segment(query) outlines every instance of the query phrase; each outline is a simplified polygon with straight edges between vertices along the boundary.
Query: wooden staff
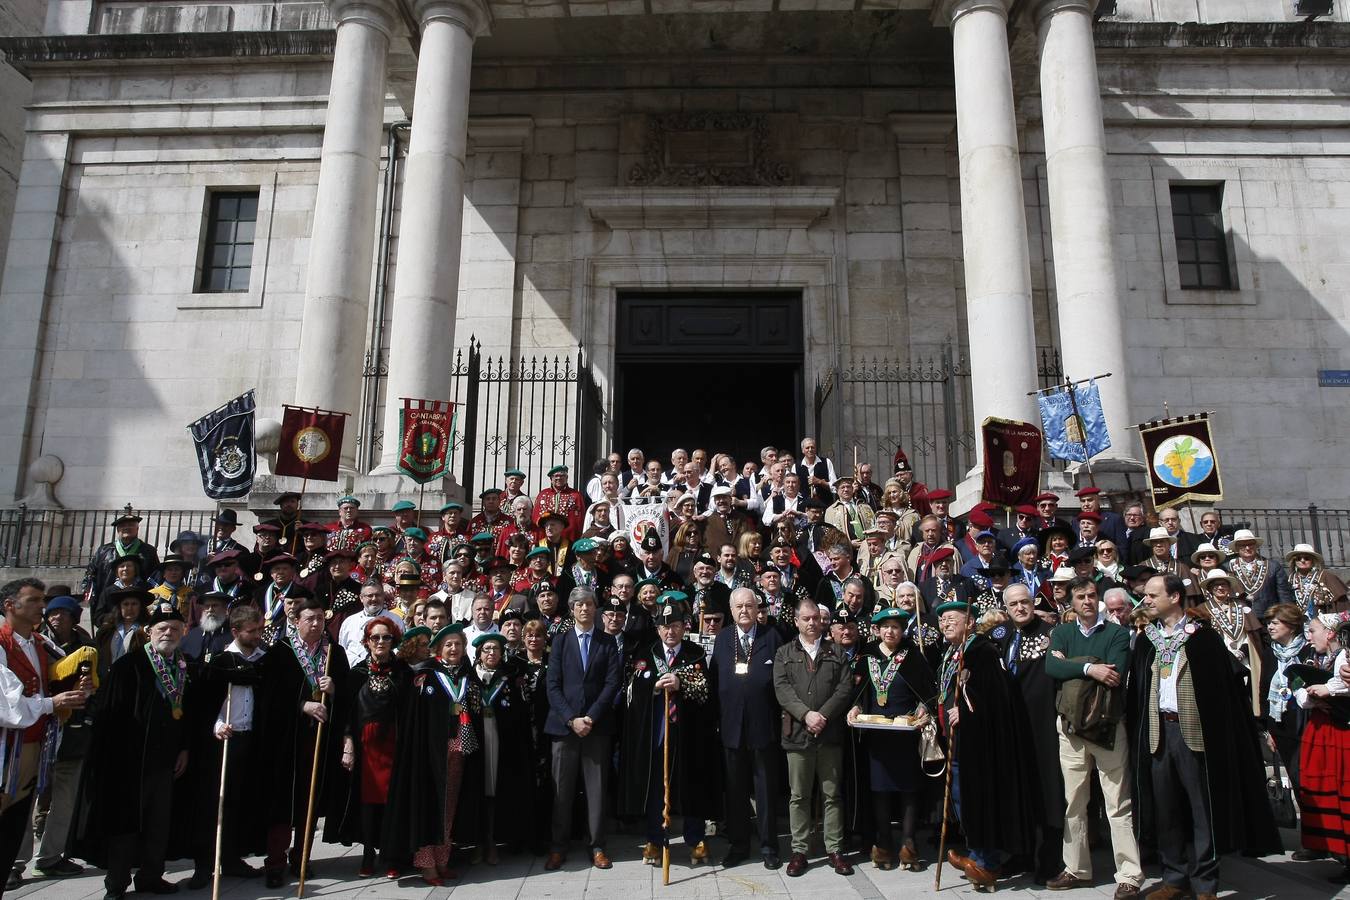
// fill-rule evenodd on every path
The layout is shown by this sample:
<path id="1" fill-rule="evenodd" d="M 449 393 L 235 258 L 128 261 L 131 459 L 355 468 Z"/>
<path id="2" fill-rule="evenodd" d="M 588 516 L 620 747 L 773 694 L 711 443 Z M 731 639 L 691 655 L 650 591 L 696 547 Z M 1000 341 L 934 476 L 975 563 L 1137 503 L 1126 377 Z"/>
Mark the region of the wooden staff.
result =
<path id="1" fill-rule="evenodd" d="M 212 900 L 219 900 L 220 884 L 222 871 L 223 821 L 226 797 L 226 773 L 230 739 L 228 735 L 223 741 L 215 843 L 215 857 L 212 892 Z M 224 719 L 228 728 L 231 722 L 232 687 L 227 686 L 227 690 Z"/>
<path id="2" fill-rule="evenodd" d="M 297 551 L 298 533 L 298 527 L 302 520 L 303 502 L 304 496 L 307 486 L 307 474 L 302 480 L 302 485 L 299 494 L 297 506 L 296 517 L 292 526 L 292 539 L 290 553 L 293 557 Z"/>
<path id="3" fill-rule="evenodd" d="M 302 851 L 297 898 L 303 898 L 307 867 L 312 841 L 312 830 L 314 826 L 317 779 L 323 743 L 325 721 L 320 721 L 317 728 L 309 788 L 307 813 L 304 834 L 302 840 Z M 330 640 L 326 649 L 323 677 L 328 676 L 332 654 L 332 641 Z M 326 696 L 320 689 L 317 700 L 327 709 Z"/>
<path id="4" fill-rule="evenodd" d="M 670 884 L 670 862 L 669 833 L 671 817 L 670 747 L 669 739 L 670 715 L 670 693 L 667 689 L 664 693 L 663 767 L 664 793 L 663 820 L 663 845 L 662 862 L 663 886 Z"/>
<path id="5" fill-rule="evenodd" d="M 948 820 L 950 806 L 957 724 L 953 724 L 948 742 L 942 819 L 938 857 L 935 878 L 934 891 L 941 891 L 941 876 L 946 858 L 946 847 Z M 956 672 L 954 676 L 954 707 L 959 710 L 961 702 L 961 673 L 963 666 L 964 644 L 965 640 L 963 636 L 961 645 L 958 651 Z"/>

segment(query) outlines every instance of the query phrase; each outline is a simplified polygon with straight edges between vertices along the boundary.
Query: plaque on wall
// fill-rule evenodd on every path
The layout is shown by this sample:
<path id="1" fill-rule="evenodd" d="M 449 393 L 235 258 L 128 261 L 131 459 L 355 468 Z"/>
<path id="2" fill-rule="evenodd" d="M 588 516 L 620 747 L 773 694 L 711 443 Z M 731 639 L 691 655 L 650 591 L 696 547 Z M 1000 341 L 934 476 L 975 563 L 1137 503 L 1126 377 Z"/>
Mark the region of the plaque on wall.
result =
<path id="1" fill-rule="evenodd" d="M 778 186 L 792 183 L 792 169 L 776 155 L 769 117 L 765 114 L 730 112 L 696 112 L 647 115 L 640 159 L 629 168 L 628 183 L 634 186 Z"/>

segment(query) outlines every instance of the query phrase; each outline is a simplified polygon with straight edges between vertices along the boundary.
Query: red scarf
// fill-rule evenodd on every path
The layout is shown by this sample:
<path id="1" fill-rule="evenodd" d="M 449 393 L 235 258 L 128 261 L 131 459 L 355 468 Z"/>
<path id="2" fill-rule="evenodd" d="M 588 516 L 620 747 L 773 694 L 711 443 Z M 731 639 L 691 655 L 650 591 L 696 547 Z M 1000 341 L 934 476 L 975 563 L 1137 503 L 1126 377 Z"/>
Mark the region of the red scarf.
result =
<path id="1" fill-rule="evenodd" d="M 44 696 L 43 687 L 45 679 L 36 671 L 16 639 L 11 625 L 6 622 L 0 625 L 0 646 L 6 654 L 8 668 L 23 682 L 23 696 Z M 41 741 L 44 736 L 49 716 L 44 715 L 36 722 L 23 731 L 23 741 Z M 41 638 L 35 633 L 32 638 L 38 659 L 43 672 L 48 671 L 49 661 L 45 645 Z"/>

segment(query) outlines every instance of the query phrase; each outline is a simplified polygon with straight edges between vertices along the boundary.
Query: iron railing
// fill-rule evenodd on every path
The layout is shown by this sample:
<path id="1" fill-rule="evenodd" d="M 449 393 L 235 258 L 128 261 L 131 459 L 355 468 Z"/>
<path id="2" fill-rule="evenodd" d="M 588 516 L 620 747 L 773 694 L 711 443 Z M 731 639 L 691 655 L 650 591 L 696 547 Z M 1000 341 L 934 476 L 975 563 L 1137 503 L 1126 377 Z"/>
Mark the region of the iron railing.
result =
<path id="1" fill-rule="evenodd" d="M 211 510 L 134 510 L 129 504 L 121 509 L 77 510 L 33 510 L 23 506 L 0 510 L 0 566 L 17 568 L 82 567 L 87 564 L 96 548 L 113 539 L 112 520 L 129 511 L 141 516 L 139 537 L 165 553 L 170 543 L 183 531 L 192 531 L 209 537 L 215 512 Z"/>
<path id="2" fill-rule="evenodd" d="M 1248 528 L 1266 541 L 1261 553 L 1269 558 L 1281 558 L 1299 543 L 1311 544 L 1324 558 L 1326 565 L 1331 568 L 1350 567 L 1350 508 L 1326 508 L 1311 504 L 1304 508 L 1277 508 L 1229 507 L 1221 504 L 1216 507 L 1225 525 L 1236 528 Z M 1189 528 L 1191 524 L 1183 514 L 1183 523 Z M 1198 515 L 1195 530 L 1198 530 Z"/>

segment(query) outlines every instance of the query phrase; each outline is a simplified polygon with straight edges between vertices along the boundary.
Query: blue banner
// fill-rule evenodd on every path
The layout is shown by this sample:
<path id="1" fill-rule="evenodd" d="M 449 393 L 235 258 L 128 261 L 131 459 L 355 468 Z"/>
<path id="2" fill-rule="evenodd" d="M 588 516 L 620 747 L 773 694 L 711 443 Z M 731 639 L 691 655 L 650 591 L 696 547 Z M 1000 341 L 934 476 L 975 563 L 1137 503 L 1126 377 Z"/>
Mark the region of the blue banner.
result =
<path id="1" fill-rule="evenodd" d="M 1102 407 L 1099 390 L 1094 381 L 1073 389 L 1072 398 L 1067 390 L 1059 389 L 1039 396 L 1038 401 L 1046 446 L 1052 458 L 1076 462 L 1083 462 L 1111 447 Z M 1073 414 L 1075 401 L 1077 406 L 1077 415 Z"/>

